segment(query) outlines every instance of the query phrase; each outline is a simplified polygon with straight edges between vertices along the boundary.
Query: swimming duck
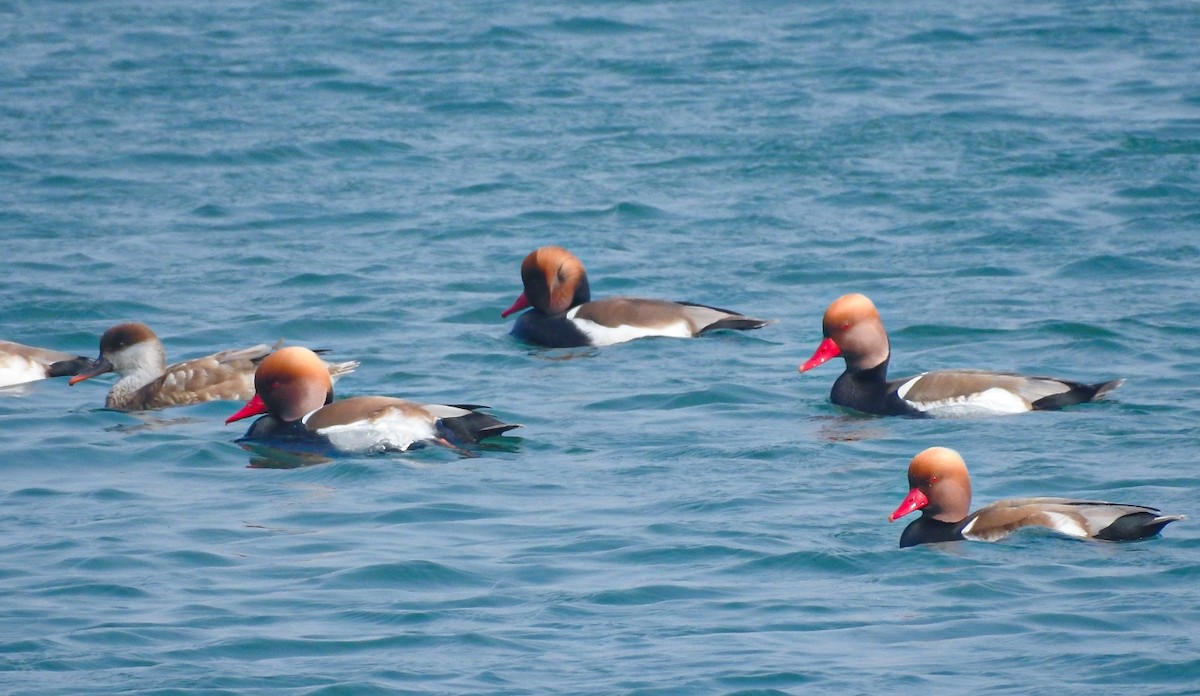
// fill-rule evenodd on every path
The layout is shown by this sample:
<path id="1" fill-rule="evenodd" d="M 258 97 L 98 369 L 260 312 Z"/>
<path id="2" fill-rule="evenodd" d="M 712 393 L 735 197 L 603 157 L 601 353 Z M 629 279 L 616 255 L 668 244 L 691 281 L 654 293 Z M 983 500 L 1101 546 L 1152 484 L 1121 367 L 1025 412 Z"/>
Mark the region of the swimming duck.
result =
<path id="1" fill-rule="evenodd" d="M 500 316 L 505 317 L 524 309 L 530 309 L 517 319 L 510 333 L 526 342 L 548 347 L 606 346 L 643 337 L 658 336 L 687 338 L 722 329 L 746 330 L 759 328 L 771 322 L 745 316 L 738 312 L 692 303 L 622 297 L 591 300 L 588 280 L 583 264 L 574 254 L 559 246 L 543 246 L 527 255 L 521 266 L 524 291 Z"/>
<path id="2" fill-rule="evenodd" d="M 910 491 L 904 500 L 889 517 L 890 522 L 919 509 L 922 516 L 909 524 L 901 535 L 900 547 L 957 540 L 996 541 L 1024 527 L 1040 526 L 1068 536 L 1113 541 L 1137 540 L 1156 535 L 1170 522 L 1185 519 L 1183 515 L 1162 515 L 1158 509 L 1145 506 L 1051 497 L 1004 499 L 970 513 L 971 483 L 965 462 L 957 451 L 943 447 L 930 447 L 912 458 L 907 474 Z"/>
<path id="3" fill-rule="evenodd" d="M 846 369 L 832 386 L 831 399 L 835 404 L 870 414 L 946 417 L 1010 414 L 1038 410 L 1051 410 L 1102 398 L 1124 382 L 1119 380 L 1090 384 L 1054 378 L 975 370 L 935 371 L 889 381 L 886 376 L 890 358 L 890 343 L 879 314 L 871 300 L 862 294 L 848 294 L 837 299 L 826 310 L 823 320 L 824 338 L 810 359 L 798 368 L 803 373 L 839 356 L 845 360 Z"/>
<path id="4" fill-rule="evenodd" d="M 167 365 L 163 345 L 155 333 L 145 324 L 133 322 L 115 325 L 104 332 L 100 340 L 99 358 L 92 368 L 82 371 L 70 380 L 70 385 L 114 370 L 121 378 L 110 389 L 106 398 L 106 408 L 125 411 L 140 411 L 195 404 L 215 400 L 243 400 L 254 396 L 253 375 L 258 362 L 271 353 L 274 347 L 263 344 L 247 348 L 222 351 L 208 356 Z M 331 377 L 336 378 L 357 369 L 359 362 L 326 363 L 322 361 Z"/>
<path id="5" fill-rule="evenodd" d="M 403 451 L 419 443 L 432 442 L 454 448 L 459 444 L 471 444 L 521 426 L 503 422 L 479 410 L 486 407 L 471 405 L 420 404 L 393 397 L 363 396 L 334 401 L 331 379 L 320 358 L 306 347 L 284 347 L 262 360 L 254 376 L 255 394 L 246 405 L 226 420 L 226 424 L 256 415 L 267 414 L 253 423 L 243 440 L 284 441 L 291 439 L 323 442 L 336 451 L 370 453 L 386 451 Z"/>

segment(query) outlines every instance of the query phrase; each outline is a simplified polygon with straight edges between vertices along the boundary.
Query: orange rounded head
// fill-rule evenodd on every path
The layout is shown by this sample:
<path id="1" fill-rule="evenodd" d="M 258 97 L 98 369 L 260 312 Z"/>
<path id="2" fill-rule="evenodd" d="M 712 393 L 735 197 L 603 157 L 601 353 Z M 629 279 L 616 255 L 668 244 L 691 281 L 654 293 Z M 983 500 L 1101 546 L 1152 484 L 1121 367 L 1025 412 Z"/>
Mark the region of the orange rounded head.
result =
<path id="1" fill-rule="evenodd" d="M 530 306 L 549 314 L 563 313 L 575 306 L 590 301 L 590 292 L 586 272 L 581 261 L 565 248 L 558 246 L 543 246 L 530 253 L 522 262 L 521 269 L 524 291 L 501 316 L 505 317 Z"/>
<path id="2" fill-rule="evenodd" d="M 857 292 L 837 298 L 826 310 L 823 317 L 823 340 L 810 359 L 800 366 L 800 371 L 804 372 L 820 365 L 835 357 L 841 356 L 845 359 L 848 367 L 855 369 L 867 369 L 878 365 L 888 358 L 890 350 L 886 332 L 876 307 L 868 297 Z"/>
<path id="3" fill-rule="evenodd" d="M 227 423 L 263 413 L 268 413 L 286 421 L 295 421 L 333 400 L 332 382 L 327 367 L 318 355 L 309 349 L 297 346 L 289 346 L 273 352 L 260 363 L 255 373 L 255 383 L 256 395 L 239 411 L 227 419 Z"/>
<path id="4" fill-rule="evenodd" d="M 908 470 L 909 493 L 902 503 L 889 517 L 890 522 L 917 510 L 922 510 L 923 514 L 945 522 L 958 522 L 969 514 L 971 495 L 971 485 L 966 463 L 957 451 L 943 447 L 931 447 L 919 453 L 911 461 Z"/>

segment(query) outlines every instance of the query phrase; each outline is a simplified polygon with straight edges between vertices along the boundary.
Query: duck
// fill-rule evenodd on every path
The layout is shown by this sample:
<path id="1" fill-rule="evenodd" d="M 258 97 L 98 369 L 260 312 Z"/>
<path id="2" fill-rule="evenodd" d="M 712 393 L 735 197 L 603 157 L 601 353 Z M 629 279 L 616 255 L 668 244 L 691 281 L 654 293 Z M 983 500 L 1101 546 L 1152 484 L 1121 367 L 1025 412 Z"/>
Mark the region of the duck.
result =
<path id="1" fill-rule="evenodd" d="M 89 358 L 55 350 L 27 345 L 9 341 L 0 340 L 0 388 L 24 384 L 49 378 L 72 376 L 91 367 L 93 363 Z"/>
<path id="2" fill-rule="evenodd" d="M 1039 526 L 1070 537 L 1111 541 L 1139 540 L 1156 535 L 1170 522 L 1186 519 L 1184 515 L 1164 515 L 1156 508 L 1137 505 L 1054 497 L 1015 498 L 997 501 L 970 513 L 971 483 L 964 459 L 957 451 L 944 447 L 930 447 L 917 454 L 910 462 L 907 475 L 910 491 L 903 501 L 889 517 L 889 523 L 918 510 L 923 514 L 905 528 L 900 539 L 900 548 L 923 544 L 962 540 L 995 542 L 1025 527 Z"/>
<path id="3" fill-rule="evenodd" d="M 868 414 L 887 416 L 899 415 L 940 418 L 1013 414 L 1039 410 L 1054 410 L 1103 398 L 1123 383 L 1122 379 L 1096 383 L 1085 383 L 1056 378 L 977 370 L 952 370 L 928 372 L 889 381 L 886 377 L 891 354 L 889 339 L 875 304 L 865 295 L 854 293 L 837 298 L 827 309 L 823 318 L 823 340 L 809 359 L 798 367 L 802 374 L 840 355 L 845 361 L 845 370 L 832 386 L 831 399 L 834 404 Z"/>
<path id="4" fill-rule="evenodd" d="M 70 386 L 108 372 L 116 372 L 120 377 L 107 394 L 105 408 L 123 411 L 147 411 L 219 400 L 241 401 L 254 396 L 253 378 L 257 363 L 278 347 L 262 344 L 246 348 L 222 351 L 211 355 L 167 365 L 163 344 L 157 335 L 145 324 L 138 322 L 116 324 L 105 331 L 99 342 L 99 357 L 91 368 L 81 371 L 69 380 Z M 351 372 L 360 365 L 357 361 L 322 363 L 334 380 Z"/>
<path id="5" fill-rule="evenodd" d="M 522 341 L 539 346 L 557 348 L 611 345 L 649 336 L 688 338 L 723 329 L 748 330 L 764 327 L 771 321 L 752 318 L 735 311 L 695 303 L 625 297 L 591 300 L 587 274 L 580 259 L 562 246 L 543 246 L 528 254 L 520 265 L 524 290 L 501 316 L 507 317 L 526 308 L 513 325 L 511 334 Z"/>
<path id="6" fill-rule="evenodd" d="M 434 443 L 458 450 L 457 445 L 472 444 L 522 426 L 506 423 L 480 410 L 488 407 L 475 405 L 423 404 L 389 396 L 358 396 L 335 401 L 329 372 L 314 351 L 298 346 L 289 346 L 276 351 L 261 361 L 254 376 L 255 395 L 239 410 L 226 420 L 226 424 L 257 415 L 266 414 L 253 423 L 241 441 L 322 443 L 336 453 L 375 453 L 407 450 L 419 444 Z"/>

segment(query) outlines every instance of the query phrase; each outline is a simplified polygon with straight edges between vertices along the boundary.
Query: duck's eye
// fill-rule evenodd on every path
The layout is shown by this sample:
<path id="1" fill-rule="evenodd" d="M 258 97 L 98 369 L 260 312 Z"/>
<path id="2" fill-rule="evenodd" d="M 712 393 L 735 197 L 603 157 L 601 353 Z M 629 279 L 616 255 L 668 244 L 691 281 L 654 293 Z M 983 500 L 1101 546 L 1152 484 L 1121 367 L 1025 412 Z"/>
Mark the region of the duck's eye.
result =
<path id="1" fill-rule="evenodd" d="M 939 477 L 933 475 L 930 479 L 930 483 L 933 484 L 937 483 L 939 481 Z"/>
<path id="2" fill-rule="evenodd" d="M 846 322 L 841 325 L 841 331 L 845 331 L 852 327 L 850 322 Z"/>

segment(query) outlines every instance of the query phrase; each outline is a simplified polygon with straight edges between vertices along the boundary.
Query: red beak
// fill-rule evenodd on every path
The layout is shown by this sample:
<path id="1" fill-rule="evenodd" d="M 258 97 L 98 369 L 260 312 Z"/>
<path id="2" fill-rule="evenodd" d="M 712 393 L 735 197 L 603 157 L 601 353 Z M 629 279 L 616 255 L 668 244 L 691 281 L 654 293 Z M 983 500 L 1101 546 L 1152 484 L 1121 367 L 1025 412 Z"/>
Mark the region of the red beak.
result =
<path id="1" fill-rule="evenodd" d="M 267 408 L 259 395 L 256 395 L 252 398 L 239 410 L 234 414 L 227 418 L 225 422 L 227 424 L 256 415 L 262 414 L 267 412 Z"/>
<path id="2" fill-rule="evenodd" d="M 524 291 L 514 302 L 509 308 L 501 313 L 501 317 L 506 317 L 514 313 L 527 308 L 530 306 L 528 299 Z"/>
<path id="3" fill-rule="evenodd" d="M 810 359 L 804 363 L 799 368 L 799 372 L 804 372 L 820 365 L 835 357 L 841 356 L 841 351 L 838 345 L 830 338 L 825 338 L 820 344 Z"/>
<path id="4" fill-rule="evenodd" d="M 927 496 L 917 488 L 913 488 L 899 506 L 889 517 L 889 522 L 893 522 L 897 519 L 912 512 L 926 507 L 929 503 Z"/>

